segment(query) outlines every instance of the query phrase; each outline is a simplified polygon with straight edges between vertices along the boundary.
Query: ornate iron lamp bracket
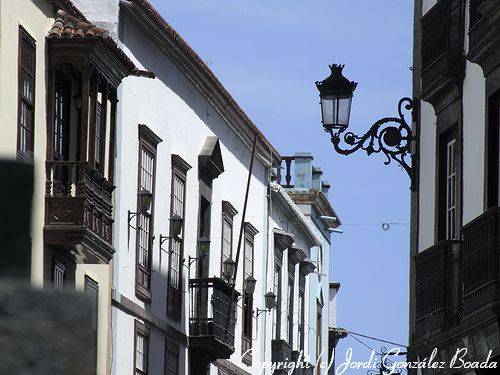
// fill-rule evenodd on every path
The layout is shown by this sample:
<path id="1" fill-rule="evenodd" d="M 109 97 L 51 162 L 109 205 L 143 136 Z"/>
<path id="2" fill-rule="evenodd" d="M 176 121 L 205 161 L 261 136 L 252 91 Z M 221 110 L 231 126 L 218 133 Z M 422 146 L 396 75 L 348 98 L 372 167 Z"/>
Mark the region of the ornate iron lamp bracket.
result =
<path id="1" fill-rule="evenodd" d="M 385 375 L 398 374 L 402 374 L 405 369 L 399 366 L 395 366 L 395 362 L 388 357 L 406 356 L 408 352 L 392 352 L 387 350 L 384 346 L 378 354 L 380 358 L 380 362 L 376 365 L 376 370 L 369 370 L 366 375 Z"/>
<path id="2" fill-rule="evenodd" d="M 393 159 L 396 162 L 406 171 L 410 178 L 411 184 L 410 189 L 415 191 L 415 173 L 410 161 L 410 165 L 407 161 L 407 158 L 412 158 L 411 150 L 414 137 L 411 126 L 407 123 L 403 113 L 403 108 L 408 111 L 413 109 L 414 103 L 412 99 L 405 97 L 399 100 L 398 109 L 399 117 L 389 117 L 380 119 L 372 125 L 368 132 L 361 136 L 356 135 L 351 132 L 344 133 L 345 129 L 334 129 L 325 127 L 325 131 L 330 133 L 331 137 L 331 141 L 336 151 L 343 155 L 349 155 L 361 149 L 366 151 L 368 155 L 381 152 L 388 158 L 384 163 L 386 165 L 390 164 Z M 342 148 L 341 143 L 346 144 L 349 148 Z"/>

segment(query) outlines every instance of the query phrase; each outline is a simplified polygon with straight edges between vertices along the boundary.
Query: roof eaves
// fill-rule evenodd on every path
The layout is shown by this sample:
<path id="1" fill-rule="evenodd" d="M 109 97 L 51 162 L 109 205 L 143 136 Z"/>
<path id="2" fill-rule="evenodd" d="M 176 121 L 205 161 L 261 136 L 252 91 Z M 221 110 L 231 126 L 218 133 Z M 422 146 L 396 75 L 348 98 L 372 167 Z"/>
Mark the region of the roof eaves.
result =
<path id="1" fill-rule="evenodd" d="M 270 153 L 273 162 L 281 161 L 281 157 L 279 153 L 270 142 L 248 116 L 211 70 L 199 56 L 177 32 L 159 13 L 148 0 L 131 0 L 132 3 L 143 11 L 168 35 L 173 39 L 180 51 L 184 53 L 205 76 L 214 88 L 218 90 L 220 94 L 235 111 L 240 117 L 255 133 L 259 134 L 259 137 Z"/>

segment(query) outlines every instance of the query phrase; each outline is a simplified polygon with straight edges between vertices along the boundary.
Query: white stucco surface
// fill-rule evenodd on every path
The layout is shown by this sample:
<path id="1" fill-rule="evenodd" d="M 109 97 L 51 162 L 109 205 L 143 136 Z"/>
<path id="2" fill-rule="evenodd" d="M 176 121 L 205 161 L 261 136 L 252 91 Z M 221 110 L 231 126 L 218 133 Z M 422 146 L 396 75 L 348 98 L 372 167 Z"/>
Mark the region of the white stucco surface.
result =
<path id="1" fill-rule="evenodd" d="M 485 122 L 485 79 L 481 68 L 475 64 L 467 62 L 466 69 L 466 76 L 464 81 L 463 104 L 463 125 L 464 137 L 463 145 L 464 149 L 463 160 L 463 224 L 467 223 L 482 213 L 484 208 L 485 134 L 486 125 Z"/>
<path id="2" fill-rule="evenodd" d="M 436 179 L 436 163 L 435 159 L 436 145 L 436 119 L 433 107 L 428 103 L 421 101 L 421 108 L 420 151 L 420 163 L 419 168 L 420 172 L 419 187 L 419 232 L 418 251 L 422 251 L 434 244 L 435 232 L 435 201 L 436 187 L 435 183 Z"/>

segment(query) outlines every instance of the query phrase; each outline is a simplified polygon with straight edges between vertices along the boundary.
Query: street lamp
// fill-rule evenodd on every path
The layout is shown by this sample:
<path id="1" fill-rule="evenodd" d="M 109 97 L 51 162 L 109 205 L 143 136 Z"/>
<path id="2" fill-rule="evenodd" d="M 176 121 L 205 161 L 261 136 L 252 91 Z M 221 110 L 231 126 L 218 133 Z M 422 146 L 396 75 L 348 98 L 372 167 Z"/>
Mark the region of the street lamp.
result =
<path id="1" fill-rule="evenodd" d="M 139 212 L 133 212 L 128 209 L 128 246 L 130 239 L 130 228 L 136 230 L 140 229 L 132 226 L 131 222 L 133 218 L 139 214 L 146 214 L 150 210 L 153 196 L 151 192 L 144 188 L 137 194 L 139 205 Z"/>
<path id="2" fill-rule="evenodd" d="M 230 282 L 233 276 L 235 268 L 236 263 L 230 258 L 227 258 L 227 259 L 223 261 L 223 274 L 224 280 L 225 278 L 227 282 Z"/>
<path id="3" fill-rule="evenodd" d="M 322 119 L 323 125 L 329 132 L 332 128 L 341 131 L 345 130 L 349 124 L 351 105 L 354 90 L 356 89 L 357 83 L 348 80 L 342 73 L 343 65 L 330 64 L 331 74 L 326 79 L 320 82 L 316 82 L 317 87 L 320 92 L 320 96 L 322 112 Z"/>
<path id="4" fill-rule="evenodd" d="M 179 236 L 182 230 L 183 222 L 183 218 L 176 214 L 173 214 L 173 215 L 170 220 L 170 236 L 174 237 Z"/>
<path id="5" fill-rule="evenodd" d="M 245 280 L 244 290 L 245 294 L 250 295 L 254 293 L 256 285 L 256 281 L 258 281 L 251 275 L 250 274 Z"/>
<path id="6" fill-rule="evenodd" d="M 256 317 L 258 317 L 261 313 L 266 312 L 268 312 L 276 306 L 276 296 L 271 290 L 264 295 L 265 301 L 265 309 L 261 309 L 257 308 L 256 313 Z"/>
<path id="7" fill-rule="evenodd" d="M 411 155 L 411 148 L 414 138 L 412 130 L 406 121 L 403 114 L 403 108 L 409 111 L 413 108 L 413 100 L 407 97 L 400 99 L 398 106 L 398 117 L 388 117 L 377 120 L 364 135 L 358 136 L 351 132 L 345 132 L 349 125 L 352 97 L 357 84 L 343 76 L 342 71 L 345 65 L 330 64 L 331 74 L 321 82 L 316 82 L 316 86 L 319 91 L 323 126 L 325 131 L 329 133 L 335 150 L 342 155 L 349 155 L 360 149 L 365 150 L 368 155 L 381 152 L 387 157 L 386 166 L 393 160 L 405 169 L 410 178 L 411 184 L 410 190 L 415 190 L 414 171 L 412 166 L 407 163 L 406 157 Z M 340 147 L 341 141 L 348 147 Z"/>
<path id="8" fill-rule="evenodd" d="M 168 236 L 160 234 L 160 251 L 162 248 L 162 246 L 165 241 L 169 239 L 175 238 L 179 236 L 182 230 L 183 226 L 183 218 L 176 214 L 173 214 L 171 218 L 169 219 L 170 221 L 170 227 L 169 234 Z"/>

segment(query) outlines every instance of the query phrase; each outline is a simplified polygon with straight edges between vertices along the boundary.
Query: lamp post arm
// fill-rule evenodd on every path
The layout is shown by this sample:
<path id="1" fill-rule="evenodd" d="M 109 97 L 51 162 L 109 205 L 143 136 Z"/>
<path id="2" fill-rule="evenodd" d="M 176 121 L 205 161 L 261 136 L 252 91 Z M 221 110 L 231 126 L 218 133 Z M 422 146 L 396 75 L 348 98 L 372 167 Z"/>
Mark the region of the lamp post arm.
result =
<path id="1" fill-rule="evenodd" d="M 369 155 L 376 153 L 383 153 L 387 159 L 384 163 L 386 165 L 390 164 L 393 160 L 401 166 L 406 171 L 410 178 L 411 182 L 411 191 L 415 188 L 415 181 L 414 170 L 411 165 L 407 162 L 406 158 L 412 158 L 411 149 L 413 141 L 415 140 L 411 126 L 407 123 L 403 113 L 403 108 L 408 111 L 412 110 L 414 105 L 413 100 L 407 97 L 403 97 L 398 104 L 398 111 L 399 117 L 389 117 L 383 118 L 375 122 L 365 134 L 360 136 L 350 132 L 344 132 L 345 129 L 337 130 L 335 133 L 333 129 L 324 129 L 331 134 L 331 141 L 337 153 L 344 155 L 349 155 L 361 149 L 365 151 Z"/>

